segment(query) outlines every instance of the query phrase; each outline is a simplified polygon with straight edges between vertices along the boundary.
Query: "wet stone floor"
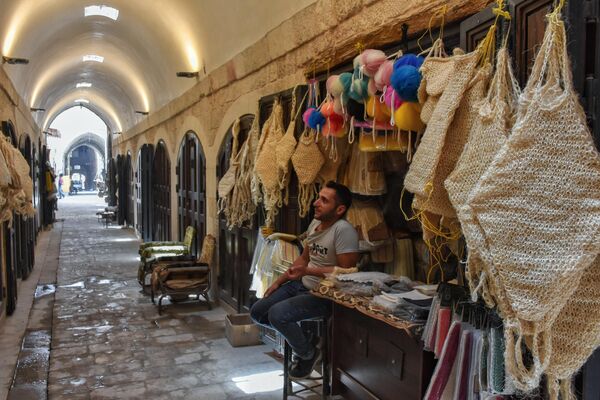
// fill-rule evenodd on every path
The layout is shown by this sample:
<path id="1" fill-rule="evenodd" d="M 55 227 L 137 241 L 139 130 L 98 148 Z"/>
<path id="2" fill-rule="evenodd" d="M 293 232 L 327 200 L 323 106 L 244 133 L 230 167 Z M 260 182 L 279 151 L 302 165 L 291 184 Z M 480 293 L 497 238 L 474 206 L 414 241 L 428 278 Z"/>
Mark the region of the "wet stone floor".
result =
<path id="1" fill-rule="evenodd" d="M 49 372 L 47 378 L 47 399 L 103 399 L 280 399 L 282 395 L 282 364 L 266 354 L 272 350 L 268 345 L 232 348 L 225 337 L 224 325 L 225 311 L 218 306 L 209 311 L 204 303 L 195 302 L 167 306 L 160 317 L 149 296 L 142 293 L 136 279 L 138 242 L 133 231 L 116 226 L 106 227 L 97 221 L 95 211 L 105 205 L 98 196 L 81 194 L 60 200 L 58 217 L 64 219 L 57 274 L 56 287 L 38 287 L 40 296 L 55 289 L 51 331 L 30 332 L 32 345 L 28 347 L 26 336 L 21 353 L 29 351 L 32 357 L 49 357 Z M 44 343 L 50 343 L 50 353 Z"/>

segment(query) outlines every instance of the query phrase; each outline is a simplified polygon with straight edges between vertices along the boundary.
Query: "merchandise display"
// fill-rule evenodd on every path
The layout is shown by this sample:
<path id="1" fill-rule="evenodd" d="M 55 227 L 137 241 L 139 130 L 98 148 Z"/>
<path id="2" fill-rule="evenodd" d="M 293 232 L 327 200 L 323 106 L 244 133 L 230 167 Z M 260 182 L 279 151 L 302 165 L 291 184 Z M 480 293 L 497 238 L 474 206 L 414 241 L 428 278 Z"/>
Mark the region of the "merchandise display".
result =
<path id="1" fill-rule="evenodd" d="M 13 212 L 26 217 L 32 217 L 35 212 L 32 201 L 33 195 L 33 183 L 31 178 L 29 165 L 19 150 L 14 147 L 4 135 L 0 140 L 0 222 L 8 222 L 12 227 Z"/>

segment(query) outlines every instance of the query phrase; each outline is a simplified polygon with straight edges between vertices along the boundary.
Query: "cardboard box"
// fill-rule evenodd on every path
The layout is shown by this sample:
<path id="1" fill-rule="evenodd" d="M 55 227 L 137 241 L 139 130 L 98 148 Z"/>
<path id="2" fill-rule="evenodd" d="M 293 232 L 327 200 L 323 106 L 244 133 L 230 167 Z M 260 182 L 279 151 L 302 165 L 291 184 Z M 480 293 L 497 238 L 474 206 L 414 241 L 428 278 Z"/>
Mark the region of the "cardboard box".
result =
<path id="1" fill-rule="evenodd" d="M 226 336 L 230 344 L 234 347 L 255 345 L 262 344 L 260 337 L 260 333 L 259 326 L 255 325 L 251 319 L 249 314 L 231 314 L 226 316 L 225 326 Z"/>

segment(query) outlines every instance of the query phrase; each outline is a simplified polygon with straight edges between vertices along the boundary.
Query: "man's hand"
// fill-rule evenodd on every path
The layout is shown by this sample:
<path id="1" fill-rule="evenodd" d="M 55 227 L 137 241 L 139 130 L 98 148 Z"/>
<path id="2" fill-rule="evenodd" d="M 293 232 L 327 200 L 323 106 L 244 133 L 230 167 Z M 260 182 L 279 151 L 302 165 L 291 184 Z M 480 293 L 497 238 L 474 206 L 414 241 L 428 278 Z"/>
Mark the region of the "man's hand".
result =
<path id="1" fill-rule="evenodd" d="M 263 296 L 265 298 L 267 297 L 275 291 L 280 287 L 280 283 L 277 281 L 275 281 L 265 292 Z"/>
<path id="2" fill-rule="evenodd" d="M 289 280 L 295 280 L 299 279 L 306 274 L 307 267 L 303 265 L 293 265 L 287 270 L 286 275 L 287 275 Z"/>

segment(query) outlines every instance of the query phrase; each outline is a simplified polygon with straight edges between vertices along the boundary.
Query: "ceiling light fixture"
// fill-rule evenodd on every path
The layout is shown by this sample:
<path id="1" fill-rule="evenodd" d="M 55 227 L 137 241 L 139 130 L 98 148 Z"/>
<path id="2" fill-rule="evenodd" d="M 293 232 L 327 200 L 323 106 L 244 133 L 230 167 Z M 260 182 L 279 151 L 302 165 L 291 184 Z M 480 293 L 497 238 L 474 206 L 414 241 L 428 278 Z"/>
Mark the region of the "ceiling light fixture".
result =
<path id="1" fill-rule="evenodd" d="M 92 83 L 86 82 L 81 82 L 76 84 L 76 88 L 88 88 L 92 86 Z"/>
<path id="2" fill-rule="evenodd" d="M 2 56 L 2 64 L 7 63 L 13 65 L 24 65 L 29 63 L 29 60 L 24 58 L 18 58 L 12 57 Z"/>
<path id="3" fill-rule="evenodd" d="M 143 111 L 135 110 L 135 113 L 140 114 L 145 116 L 149 114 L 149 112 L 147 111 Z"/>
<path id="4" fill-rule="evenodd" d="M 85 62 L 89 61 L 103 63 L 104 59 L 104 57 L 96 55 L 84 55 L 83 58 L 83 62 Z"/>
<path id="5" fill-rule="evenodd" d="M 44 112 L 47 110 L 44 108 L 39 108 L 31 107 L 30 110 L 32 112 Z"/>
<path id="6" fill-rule="evenodd" d="M 117 21 L 119 15 L 119 11 L 115 8 L 103 5 L 95 5 L 91 6 L 85 7 L 84 12 L 84 17 L 93 16 L 103 16 Z"/>
<path id="7" fill-rule="evenodd" d="M 196 79 L 199 75 L 200 74 L 196 71 L 197 72 L 177 72 L 176 75 L 177 77 L 192 78 L 196 77 Z"/>
<path id="8" fill-rule="evenodd" d="M 85 104 L 89 103 L 89 100 L 83 99 L 78 99 L 73 101 L 75 102 L 73 103 L 87 103 Z"/>

